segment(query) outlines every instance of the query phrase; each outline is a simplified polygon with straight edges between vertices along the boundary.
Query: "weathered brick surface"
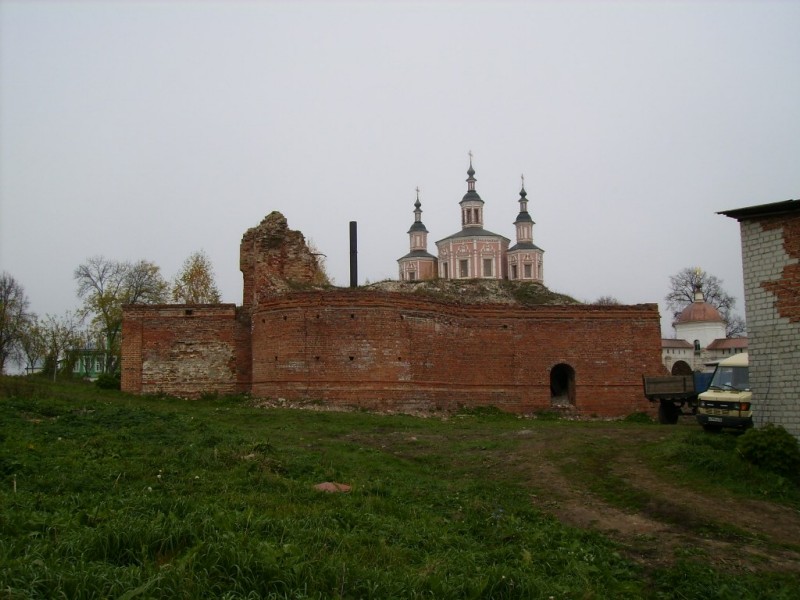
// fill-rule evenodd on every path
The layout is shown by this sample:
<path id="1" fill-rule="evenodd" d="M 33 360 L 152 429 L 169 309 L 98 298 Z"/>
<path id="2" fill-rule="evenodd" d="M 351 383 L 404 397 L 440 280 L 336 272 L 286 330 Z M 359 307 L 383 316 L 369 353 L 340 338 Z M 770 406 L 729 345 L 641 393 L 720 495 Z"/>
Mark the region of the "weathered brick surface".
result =
<path id="1" fill-rule="evenodd" d="M 750 380 L 755 403 L 754 420 L 758 426 L 768 423 L 780 424 L 800 439 L 800 214 L 741 220 L 741 230 L 746 312 L 750 355 Z"/>
<path id="2" fill-rule="evenodd" d="M 292 295 L 261 304 L 253 313 L 253 395 L 312 400 L 377 409 L 453 409 L 463 406 L 491 405 L 508 411 L 522 413 L 552 408 L 550 373 L 555 365 L 568 364 L 575 372 L 574 412 L 585 415 L 618 416 L 651 408 L 642 396 L 641 375 L 661 373 L 659 312 L 656 305 L 622 306 L 547 306 L 524 308 L 501 306 L 458 306 L 416 299 L 408 295 L 337 290 Z"/>
<path id="3" fill-rule="evenodd" d="M 249 389 L 250 370 L 248 350 L 250 346 L 249 318 L 238 315 L 234 304 L 217 305 L 133 305 L 124 307 L 122 362 L 122 390 L 136 393 L 163 393 L 181 396 L 194 397 L 207 392 L 232 393 Z"/>
<path id="4" fill-rule="evenodd" d="M 510 412 L 525 413 L 553 408 L 550 373 L 558 365 L 568 365 L 575 373 L 573 402 L 565 409 L 580 415 L 619 416 L 651 409 L 641 392 L 641 375 L 661 374 L 659 313 L 656 305 L 618 306 L 548 306 L 516 308 L 505 305 L 455 305 L 420 299 L 404 294 L 335 290 L 289 294 L 263 303 L 251 314 L 232 305 L 208 306 L 126 306 L 123 335 L 123 390 L 136 393 L 165 393 L 192 398 L 206 392 L 228 393 L 250 391 L 257 396 L 316 401 L 381 410 L 452 410 L 464 406 L 493 406 Z"/>
<path id="5" fill-rule="evenodd" d="M 641 376 L 662 374 L 659 312 L 656 305 L 618 306 L 551 305 L 526 308 L 507 304 L 473 305 L 440 302 L 405 293 L 333 289 L 311 292 L 290 292 L 293 287 L 305 288 L 324 282 L 324 275 L 301 234 L 288 229 L 284 216 L 273 212 L 242 237 L 240 263 L 244 279 L 244 305 L 162 306 L 126 306 L 123 319 L 122 384 L 124 391 L 194 397 L 206 392 L 251 392 L 257 396 L 316 401 L 378 409 L 405 410 L 451 409 L 491 405 L 510 412 L 524 413 L 555 408 L 583 415 L 614 416 L 653 410 L 642 394 Z M 574 373 L 571 383 L 551 374 Z"/>
<path id="6" fill-rule="evenodd" d="M 258 305 L 261 300 L 288 291 L 292 285 L 320 285 L 329 283 L 320 265 L 316 255 L 311 252 L 301 232 L 289 229 L 285 217 L 280 213 L 275 211 L 266 216 L 259 225 L 248 230 L 243 236 L 240 246 L 240 269 L 244 277 L 243 307 L 248 308 Z"/>

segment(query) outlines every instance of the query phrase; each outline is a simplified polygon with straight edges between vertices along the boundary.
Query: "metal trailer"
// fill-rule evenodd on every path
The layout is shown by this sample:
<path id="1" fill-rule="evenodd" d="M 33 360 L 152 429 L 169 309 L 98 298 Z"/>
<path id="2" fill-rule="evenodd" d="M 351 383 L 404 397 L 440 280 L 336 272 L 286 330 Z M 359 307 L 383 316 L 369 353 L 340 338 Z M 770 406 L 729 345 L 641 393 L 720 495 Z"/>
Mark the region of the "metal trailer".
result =
<path id="1" fill-rule="evenodd" d="M 680 415 L 686 414 L 695 414 L 697 409 L 698 395 L 707 389 L 711 379 L 712 373 L 696 372 L 692 375 L 680 376 L 643 377 L 643 387 L 645 397 L 652 402 L 659 402 L 659 408 L 658 412 L 659 422 L 663 424 L 676 424 Z M 689 412 L 684 412 L 685 407 Z"/>

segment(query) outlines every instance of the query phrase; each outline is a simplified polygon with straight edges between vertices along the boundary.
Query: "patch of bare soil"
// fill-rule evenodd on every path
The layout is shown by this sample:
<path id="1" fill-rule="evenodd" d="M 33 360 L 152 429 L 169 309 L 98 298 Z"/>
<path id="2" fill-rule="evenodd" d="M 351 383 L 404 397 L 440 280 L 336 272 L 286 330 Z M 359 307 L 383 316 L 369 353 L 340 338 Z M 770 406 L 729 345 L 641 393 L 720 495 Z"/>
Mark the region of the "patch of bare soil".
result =
<path id="1" fill-rule="evenodd" d="M 704 493 L 669 482 L 656 475 L 637 458 L 637 445 L 665 434 L 660 429 L 632 439 L 630 429 L 610 425 L 607 429 L 591 431 L 591 435 L 601 435 L 604 442 L 617 446 L 617 451 L 611 454 L 605 471 L 647 501 L 637 510 L 621 509 L 605 501 L 591 490 L 591 478 L 566 476 L 562 470 L 571 460 L 563 451 L 581 444 L 581 440 L 567 440 L 564 436 L 587 434 L 586 430 L 570 433 L 561 428 L 551 431 L 538 430 L 523 443 L 523 451 L 531 460 L 525 461 L 531 472 L 531 485 L 538 491 L 532 500 L 537 507 L 565 523 L 580 528 L 599 531 L 621 543 L 630 557 L 646 566 L 670 566 L 681 556 L 693 556 L 718 568 L 734 570 L 800 572 L 800 511 L 768 502 L 739 499 L 725 493 Z"/>

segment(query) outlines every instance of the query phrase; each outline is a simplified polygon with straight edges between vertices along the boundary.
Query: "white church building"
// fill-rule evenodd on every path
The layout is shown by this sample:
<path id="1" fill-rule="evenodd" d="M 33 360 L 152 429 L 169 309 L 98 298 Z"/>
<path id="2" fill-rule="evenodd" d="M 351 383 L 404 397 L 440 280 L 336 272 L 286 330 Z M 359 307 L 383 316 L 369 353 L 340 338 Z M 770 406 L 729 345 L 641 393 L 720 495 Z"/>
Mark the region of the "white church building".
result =
<path id="1" fill-rule="evenodd" d="M 719 311 L 712 305 L 706 302 L 701 289 L 696 289 L 694 293 L 694 301 L 680 313 L 673 324 L 677 336 L 672 339 L 662 339 L 662 361 L 666 369 L 673 375 L 688 375 L 695 371 L 702 371 L 709 365 L 735 354 L 747 351 L 747 338 L 726 338 L 726 324 Z"/>

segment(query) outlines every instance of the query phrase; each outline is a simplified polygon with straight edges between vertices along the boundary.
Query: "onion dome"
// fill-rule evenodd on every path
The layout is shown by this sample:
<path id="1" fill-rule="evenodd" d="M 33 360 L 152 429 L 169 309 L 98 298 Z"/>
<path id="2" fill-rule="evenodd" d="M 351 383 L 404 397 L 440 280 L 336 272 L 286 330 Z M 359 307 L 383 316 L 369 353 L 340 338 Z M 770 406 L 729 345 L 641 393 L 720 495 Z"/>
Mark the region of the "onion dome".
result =
<path id="1" fill-rule="evenodd" d="M 475 189 L 475 184 L 476 180 L 474 176 L 475 172 L 472 165 L 472 155 L 470 151 L 470 161 L 469 168 L 467 172 L 468 176 L 466 180 L 468 184 L 468 191 L 461 200 L 461 204 L 468 202 L 478 202 L 484 205 L 484 202 Z"/>
<path id="2" fill-rule="evenodd" d="M 522 185 L 520 193 L 520 197 L 518 201 L 520 205 L 520 211 L 516 219 L 515 223 L 527 222 L 534 223 L 527 209 L 527 193 L 524 187 L 524 176 L 522 180 Z"/>
<path id="3" fill-rule="evenodd" d="M 675 324 L 682 324 L 702 322 L 725 322 L 717 308 L 710 304 L 705 302 L 702 291 L 699 287 L 695 288 L 694 301 L 682 310 L 676 319 Z"/>
<path id="4" fill-rule="evenodd" d="M 414 222 L 408 231 L 408 233 L 417 232 L 423 232 L 428 233 L 428 231 L 424 225 L 421 220 L 421 203 L 419 199 L 419 186 L 416 189 L 416 198 L 414 214 L 415 214 L 415 220 Z"/>

